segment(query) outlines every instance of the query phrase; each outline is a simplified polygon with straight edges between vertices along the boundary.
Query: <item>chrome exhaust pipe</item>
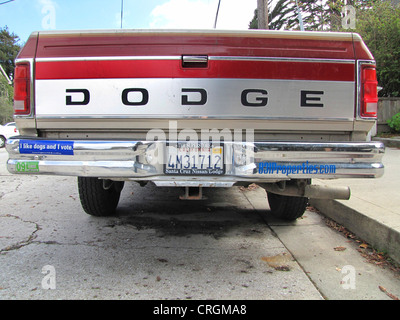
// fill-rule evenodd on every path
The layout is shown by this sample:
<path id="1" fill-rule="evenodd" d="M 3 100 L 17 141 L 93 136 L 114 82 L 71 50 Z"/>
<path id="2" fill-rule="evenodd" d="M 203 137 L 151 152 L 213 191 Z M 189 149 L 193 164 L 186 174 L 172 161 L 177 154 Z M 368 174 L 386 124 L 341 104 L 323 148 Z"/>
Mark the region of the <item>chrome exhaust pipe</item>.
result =
<path id="1" fill-rule="evenodd" d="M 307 185 L 303 186 L 291 185 L 285 185 L 281 187 L 277 184 L 262 184 L 261 186 L 268 192 L 280 195 L 302 197 L 317 199 L 336 199 L 349 200 L 351 195 L 350 187 L 345 186 L 337 186 L 315 185 Z"/>
<path id="2" fill-rule="evenodd" d="M 320 199 L 336 199 L 349 200 L 351 195 L 351 192 L 349 187 L 345 186 L 336 186 L 316 185 L 307 185 L 305 188 L 304 196 L 309 198 Z"/>

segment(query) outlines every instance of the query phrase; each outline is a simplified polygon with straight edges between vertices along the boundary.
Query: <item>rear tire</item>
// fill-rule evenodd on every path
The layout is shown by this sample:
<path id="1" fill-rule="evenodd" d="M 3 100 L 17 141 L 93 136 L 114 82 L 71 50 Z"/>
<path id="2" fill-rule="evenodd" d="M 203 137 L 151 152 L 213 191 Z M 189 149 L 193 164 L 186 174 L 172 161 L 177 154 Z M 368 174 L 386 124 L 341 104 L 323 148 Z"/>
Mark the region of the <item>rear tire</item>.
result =
<path id="1" fill-rule="evenodd" d="M 268 201 L 270 206 L 271 212 L 274 216 L 280 219 L 291 221 L 295 220 L 303 215 L 305 211 L 308 204 L 308 198 L 302 197 L 297 197 L 280 195 L 272 193 L 267 193 Z"/>
<path id="2" fill-rule="evenodd" d="M 6 142 L 6 138 L 4 136 L 0 136 L 0 148 L 6 147 L 5 146 Z"/>
<path id="3" fill-rule="evenodd" d="M 94 216 L 110 216 L 115 215 L 116 209 L 117 208 L 124 182 L 119 182 L 108 180 L 102 180 L 97 178 L 85 177 L 78 177 L 78 187 L 80 199 L 82 207 L 87 214 Z"/>

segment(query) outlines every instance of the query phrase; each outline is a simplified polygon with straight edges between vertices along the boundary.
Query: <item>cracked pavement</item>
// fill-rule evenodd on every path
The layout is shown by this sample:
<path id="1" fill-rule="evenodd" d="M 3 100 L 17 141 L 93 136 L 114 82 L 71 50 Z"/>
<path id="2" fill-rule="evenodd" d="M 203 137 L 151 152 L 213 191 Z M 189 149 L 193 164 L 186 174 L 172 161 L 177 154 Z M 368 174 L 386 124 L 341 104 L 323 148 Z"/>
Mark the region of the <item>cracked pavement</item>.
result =
<path id="1" fill-rule="evenodd" d="M 307 212 L 304 218 L 292 224 L 274 220 L 269 216 L 266 195 L 262 189 L 243 190 L 239 188 L 206 190 L 207 201 L 182 201 L 177 198 L 183 192 L 177 188 L 159 188 L 149 185 L 143 188 L 134 183 L 126 183 L 122 193 L 117 215 L 109 218 L 95 218 L 84 213 L 80 205 L 76 177 L 10 175 L 5 169 L 6 151 L 0 149 L 0 180 L 2 184 L 0 215 L 0 299 L 156 299 L 270 300 L 277 299 L 290 300 L 353 299 L 384 299 L 389 297 L 378 289 L 379 284 L 395 295 L 400 295 L 399 279 L 363 262 L 356 250 L 343 237 L 326 227 L 317 213 Z M 344 290 L 341 286 L 344 276 L 340 271 L 344 265 L 353 265 L 357 271 L 357 290 Z M 49 266 L 54 269 L 54 289 L 46 289 L 42 282 L 50 275 L 43 271 Z M 341 253 L 332 249 L 342 245 L 348 249 Z"/>
<path id="2" fill-rule="evenodd" d="M 40 228 L 37 223 L 30 221 L 26 221 L 17 216 L 6 214 L 4 215 L 0 215 L 0 236 L 0 254 L 13 250 L 19 249 L 20 248 L 31 243 L 36 237 L 36 233 Z"/>

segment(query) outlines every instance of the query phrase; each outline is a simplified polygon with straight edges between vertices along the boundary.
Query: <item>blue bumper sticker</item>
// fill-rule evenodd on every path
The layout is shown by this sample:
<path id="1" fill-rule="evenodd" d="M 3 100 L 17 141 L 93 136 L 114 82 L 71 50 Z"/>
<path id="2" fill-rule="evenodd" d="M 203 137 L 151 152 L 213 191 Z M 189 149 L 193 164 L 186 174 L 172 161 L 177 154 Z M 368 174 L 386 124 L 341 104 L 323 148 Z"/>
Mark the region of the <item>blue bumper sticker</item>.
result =
<path id="1" fill-rule="evenodd" d="M 74 142 L 70 141 L 56 141 L 42 140 L 44 141 L 38 140 L 20 140 L 19 145 L 19 152 L 22 154 L 37 154 L 60 155 L 74 155 Z"/>

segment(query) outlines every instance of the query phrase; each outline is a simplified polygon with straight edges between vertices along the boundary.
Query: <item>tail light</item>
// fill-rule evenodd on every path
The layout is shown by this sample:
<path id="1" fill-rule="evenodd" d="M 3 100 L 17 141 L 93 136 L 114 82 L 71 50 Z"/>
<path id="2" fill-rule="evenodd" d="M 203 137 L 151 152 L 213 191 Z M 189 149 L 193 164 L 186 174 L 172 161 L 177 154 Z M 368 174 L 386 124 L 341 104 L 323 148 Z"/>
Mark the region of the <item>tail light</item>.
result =
<path id="1" fill-rule="evenodd" d="M 14 114 L 19 115 L 25 115 L 30 114 L 30 67 L 29 63 L 20 63 L 16 65 L 14 76 Z"/>
<path id="2" fill-rule="evenodd" d="M 374 66 L 368 65 L 361 65 L 361 106 L 360 113 L 361 117 L 372 118 L 377 118 L 377 107 L 378 103 L 377 86 L 378 84 L 376 74 L 376 70 Z"/>

